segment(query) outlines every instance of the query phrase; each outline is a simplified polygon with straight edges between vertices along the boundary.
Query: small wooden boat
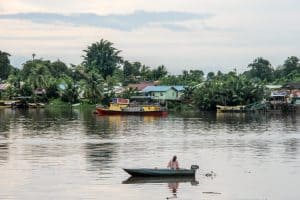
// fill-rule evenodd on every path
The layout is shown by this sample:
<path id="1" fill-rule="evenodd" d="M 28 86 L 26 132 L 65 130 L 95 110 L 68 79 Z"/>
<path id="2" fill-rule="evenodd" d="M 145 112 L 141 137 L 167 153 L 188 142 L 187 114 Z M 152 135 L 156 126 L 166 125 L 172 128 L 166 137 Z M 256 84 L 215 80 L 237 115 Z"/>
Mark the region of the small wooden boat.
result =
<path id="1" fill-rule="evenodd" d="M 124 168 L 123 170 L 125 171 L 132 176 L 147 177 L 168 177 L 173 176 L 171 177 L 190 176 L 195 176 L 196 171 L 199 167 L 197 165 L 193 165 L 192 164 L 191 169 L 176 169 L 178 170 L 173 169 L 157 168 L 142 168 L 132 169 Z"/>

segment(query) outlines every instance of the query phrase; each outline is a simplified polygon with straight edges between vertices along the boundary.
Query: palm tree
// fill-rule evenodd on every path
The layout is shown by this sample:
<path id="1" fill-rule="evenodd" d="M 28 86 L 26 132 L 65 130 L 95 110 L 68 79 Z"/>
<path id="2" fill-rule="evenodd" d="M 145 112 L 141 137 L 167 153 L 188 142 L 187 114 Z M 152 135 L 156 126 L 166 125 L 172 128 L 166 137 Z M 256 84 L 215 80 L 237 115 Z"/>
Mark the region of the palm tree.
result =
<path id="1" fill-rule="evenodd" d="M 102 77 L 94 71 L 91 71 L 86 74 L 85 75 L 85 79 L 81 81 L 81 86 L 83 93 L 84 97 L 88 99 L 93 103 L 97 103 L 103 97 L 104 87 L 104 81 Z"/>
<path id="2" fill-rule="evenodd" d="M 0 82 L 1 80 L 5 80 L 7 79 L 12 68 L 12 65 L 11 67 L 9 58 L 10 54 L 5 52 L 0 51 Z"/>
<path id="3" fill-rule="evenodd" d="M 98 71 L 106 80 L 106 77 L 110 75 L 111 76 L 118 67 L 118 64 L 120 64 L 122 60 L 122 59 L 119 55 L 121 51 L 116 49 L 111 42 L 101 39 L 100 42 L 93 43 L 90 47 L 89 45 L 85 51 L 84 49 L 85 55 L 82 57 L 84 58 L 84 62 L 83 63 L 87 70 L 88 71 L 94 70 Z"/>
<path id="4" fill-rule="evenodd" d="M 30 74 L 27 80 L 29 84 L 34 90 L 39 88 L 43 88 L 44 89 L 48 87 L 49 86 L 50 74 L 48 70 L 44 65 L 38 64 L 37 64 L 36 68 L 34 68 L 32 69 Z"/>

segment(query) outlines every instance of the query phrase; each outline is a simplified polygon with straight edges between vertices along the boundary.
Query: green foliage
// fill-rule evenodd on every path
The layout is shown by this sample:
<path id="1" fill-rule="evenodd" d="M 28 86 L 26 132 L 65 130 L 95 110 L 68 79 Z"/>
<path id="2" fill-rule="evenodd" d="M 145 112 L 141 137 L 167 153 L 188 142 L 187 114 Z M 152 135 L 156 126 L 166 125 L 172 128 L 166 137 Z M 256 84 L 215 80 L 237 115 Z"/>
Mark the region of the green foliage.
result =
<path id="1" fill-rule="evenodd" d="M 112 76 L 114 72 L 118 67 L 118 66 L 121 62 L 122 58 L 119 55 L 121 51 L 113 47 L 113 43 L 110 42 L 106 40 L 101 39 L 100 42 L 97 42 L 90 45 L 92 46 L 88 46 L 86 50 L 84 50 L 85 54 L 83 57 L 84 59 L 83 63 L 87 71 L 95 70 L 99 73 L 106 79 L 107 76 Z"/>
<path id="2" fill-rule="evenodd" d="M 290 74 L 293 73 L 299 73 L 300 71 L 300 69 L 299 58 L 298 58 L 294 56 L 290 57 L 288 57 L 284 62 L 283 69 L 283 73 L 281 74 L 285 76 Z"/>
<path id="3" fill-rule="evenodd" d="M 165 66 L 161 65 L 154 69 L 139 62 L 134 62 L 124 61 L 120 56 L 120 50 L 116 49 L 111 42 L 101 39 L 100 41 L 93 43 L 84 50 L 83 61 L 81 65 L 73 65 L 69 68 L 66 64 L 59 60 L 52 62 L 48 60 L 35 59 L 36 55 L 32 54 L 32 60 L 29 60 L 23 64 L 23 69 L 19 70 L 12 67 L 9 60 L 9 54 L 5 52 L 0 51 L 0 74 L 1 82 L 10 83 L 11 86 L 5 92 L 1 92 L 1 98 L 12 98 L 16 96 L 33 96 L 35 100 L 39 97 L 34 95 L 33 91 L 37 89 L 46 89 L 46 94 L 39 96 L 44 101 L 58 99 L 67 104 L 71 104 L 79 102 L 79 96 L 84 98 L 85 102 L 95 104 L 100 102 L 107 105 L 111 99 L 116 96 L 113 91 L 113 87 L 120 84 L 127 85 L 131 83 L 138 83 L 142 81 L 159 81 L 161 85 L 182 85 L 187 86 L 183 94 L 181 103 L 175 103 L 168 105 L 177 110 L 186 110 L 195 106 L 203 110 L 214 110 L 217 104 L 224 105 L 245 105 L 260 101 L 263 97 L 263 84 L 271 83 L 278 84 L 300 81 L 300 68 L 299 59 L 294 56 L 288 57 L 281 66 L 274 69 L 269 61 L 261 57 L 256 58 L 253 62 L 248 65 L 249 70 L 238 76 L 235 71 L 225 74 L 220 71 L 207 73 L 206 80 L 204 74 L 201 70 L 184 70 L 180 75 L 173 75 L 169 74 Z M 128 89 L 121 96 L 125 98 L 137 95 L 137 91 L 133 89 Z"/>
<path id="4" fill-rule="evenodd" d="M 66 64 L 59 60 L 56 61 L 51 63 L 50 63 L 49 67 L 49 71 L 52 76 L 58 78 L 62 77 L 67 75 L 68 76 L 72 74 L 71 70 L 68 68 Z"/>
<path id="5" fill-rule="evenodd" d="M 29 84 L 28 83 L 24 83 L 24 86 L 23 84 L 21 88 L 20 86 L 20 96 L 32 96 L 33 95 L 33 91 Z"/>
<path id="6" fill-rule="evenodd" d="M 300 73 L 300 65 L 299 60 L 297 57 L 293 56 L 291 57 L 290 57 L 285 60 L 283 65 L 278 67 L 279 68 L 275 71 L 275 75 L 276 79 L 274 82 L 277 84 L 284 84 L 288 82 L 295 82 L 299 81 Z"/>
<path id="7" fill-rule="evenodd" d="M 6 100 L 9 100 L 14 98 L 12 97 L 16 97 L 18 93 L 18 91 L 15 87 L 9 86 L 3 93 L 2 91 L 1 98 L 2 98 Z"/>
<path id="8" fill-rule="evenodd" d="M 70 104 L 61 100 L 62 99 L 54 99 L 50 101 L 49 104 L 50 105 L 52 106 L 50 107 L 63 107 L 70 106 Z"/>
<path id="9" fill-rule="evenodd" d="M 101 75 L 97 74 L 95 71 L 91 71 L 85 74 L 85 79 L 81 80 L 80 85 L 81 85 L 81 89 L 83 93 L 84 98 L 85 98 L 89 99 L 91 103 L 96 103 L 100 101 L 103 95 L 104 85 L 103 87 L 104 81 Z"/>
<path id="10" fill-rule="evenodd" d="M 48 99 L 52 99 L 59 98 L 59 94 L 60 96 L 58 85 L 56 81 L 54 80 L 52 81 L 51 81 L 46 89 L 46 95 Z"/>
<path id="11" fill-rule="evenodd" d="M 207 80 L 212 80 L 215 76 L 214 72 L 209 72 L 207 75 Z"/>
<path id="12" fill-rule="evenodd" d="M 261 57 L 257 57 L 252 63 L 248 65 L 248 68 L 250 68 L 250 72 L 249 70 L 246 74 L 249 78 L 254 78 L 258 79 L 262 81 L 272 82 L 274 79 L 274 70 L 271 65 L 271 63 L 267 60 Z"/>
<path id="13" fill-rule="evenodd" d="M 169 110 L 171 111 L 180 112 L 181 114 L 192 113 L 190 112 L 195 112 L 195 107 L 191 104 L 182 103 L 177 101 L 173 101 L 175 102 L 168 102 L 168 106 L 167 104 Z"/>
<path id="14" fill-rule="evenodd" d="M 65 102 L 73 104 L 73 103 L 77 103 L 79 102 L 78 97 L 79 95 L 78 90 L 79 90 L 77 85 L 73 82 L 69 82 L 68 81 L 67 86 L 63 92 L 61 98 L 62 101 Z"/>
<path id="15" fill-rule="evenodd" d="M 151 71 L 149 66 L 142 65 L 141 69 L 140 70 L 140 74 L 143 81 L 148 80 L 149 80 L 149 78 L 151 75 Z"/>
<path id="16" fill-rule="evenodd" d="M 123 69 L 124 75 L 125 77 L 134 76 L 139 76 L 140 74 L 140 70 L 142 66 L 140 62 L 138 62 L 130 63 L 129 61 L 125 61 L 124 64 Z"/>
<path id="17" fill-rule="evenodd" d="M 262 100 L 264 96 L 264 89 L 263 85 L 257 83 L 243 75 L 238 75 L 234 72 L 230 72 L 230 73 L 219 76 L 211 80 L 207 80 L 201 85 L 196 88 L 195 89 L 193 97 L 195 105 L 202 110 L 215 110 L 216 105 L 225 105 L 232 106 L 241 105 L 245 105 Z"/>
<path id="18" fill-rule="evenodd" d="M 5 80 L 7 79 L 12 68 L 12 65 L 11 67 L 9 58 L 10 54 L 5 52 L 0 51 L 0 82 L 1 80 Z"/>
<path id="19" fill-rule="evenodd" d="M 42 88 L 46 88 L 49 86 L 50 82 L 51 75 L 49 71 L 47 66 L 41 63 L 38 63 L 33 65 L 34 67 L 31 68 L 29 73 L 27 77 L 27 83 L 34 89 Z"/>
<path id="20" fill-rule="evenodd" d="M 49 69 L 51 64 L 52 63 L 48 60 L 37 59 L 33 60 L 29 60 L 27 61 L 23 64 L 23 68 L 21 72 L 22 78 L 24 80 L 28 79 L 29 76 L 33 73 L 43 73 L 40 75 L 44 75 L 44 73 L 47 73 L 47 75 L 50 75 Z"/>
<path id="21" fill-rule="evenodd" d="M 137 83 L 138 80 L 137 77 L 140 76 L 140 70 L 142 66 L 140 62 L 138 62 L 130 63 L 129 61 L 125 61 L 123 65 L 124 82 L 123 80 L 124 85 L 128 85 L 130 83 Z"/>
<path id="22" fill-rule="evenodd" d="M 190 70 L 189 72 L 185 70 L 184 70 L 181 75 L 176 75 L 178 76 L 173 75 L 169 75 L 165 77 L 163 77 L 160 81 L 160 85 L 179 85 L 190 86 L 194 86 L 200 83 L 204 80 L 204 75 L 203 71 L 199 70 Z"/>
<path id="23" fill-rule="evenodd" d="M 158 66 L 156 69 L 154 69 L 152 70 L 151 75 L 151 80 L 158 80 L 164 77 L 168 74 L 168 72 L 165 66 L 163 65 Z"/>

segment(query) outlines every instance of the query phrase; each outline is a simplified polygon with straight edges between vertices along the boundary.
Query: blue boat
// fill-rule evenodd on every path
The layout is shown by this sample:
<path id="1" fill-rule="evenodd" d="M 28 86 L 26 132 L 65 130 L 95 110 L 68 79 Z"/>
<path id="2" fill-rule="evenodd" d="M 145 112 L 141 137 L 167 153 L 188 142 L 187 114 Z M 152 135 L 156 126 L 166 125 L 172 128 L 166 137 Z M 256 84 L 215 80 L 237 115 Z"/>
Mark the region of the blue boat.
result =
<path id="1" fill-rule="evenodd" d="M 145 177 L 167 177 L 190 176 L 195 176 L 196 171 L 199 167 L 197 165 L 193 165 L 192 164 L 191 169 L 174 169 L 156 168 L 136 168 L 130 169 L 126 168 L 122 169 L 132 176 Z"/>

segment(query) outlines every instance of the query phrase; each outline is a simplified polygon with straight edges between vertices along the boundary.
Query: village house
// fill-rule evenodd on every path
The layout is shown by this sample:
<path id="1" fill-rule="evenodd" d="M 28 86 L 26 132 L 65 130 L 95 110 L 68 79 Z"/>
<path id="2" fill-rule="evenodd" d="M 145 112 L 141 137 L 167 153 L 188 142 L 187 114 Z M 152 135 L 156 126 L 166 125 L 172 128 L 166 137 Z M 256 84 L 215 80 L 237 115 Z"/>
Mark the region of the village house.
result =
<path id="1" fill-rule="evenodd" d="M 182 95 L 184 91 L 184 86 L 146 86 L 142 91 L 142 92 L 144 95 L 145 96 L 152 98 L 150 99 L 159 100 L 180 100 L 180 98 Z"/>
<path id="2" fill-rule="evenodd" d="M 300 111 L 300 82 L 296 82 L 292 83 L 288 83 L 282 86 L 282 88 L 283 88 L 289 92 L 289 99 L 292 104 L 295 105 L 297 111 Z"/>
<path id="3" fill-rule="evenodd" d="M 284 85 L 266 85 L 266 87 L 270 93 L 270 95 L 267 101 L 273 110 L 280 109 L 283 107 L 291 107 L 296 106 L 297 111 L 300 107 L 300 83 L 288 83 Z"/>
<path id="4" fill-rule="evenodd" d="M 128 90 L 130 88 L 135 89 L 140 92 L 145 88 L 149 86 L 154 86 L 158 84 L 155 82 L 147 81 L 143 81 L 145 82 L 142 82 L 134 84 L 129 84 L 127 87 Z"/>

